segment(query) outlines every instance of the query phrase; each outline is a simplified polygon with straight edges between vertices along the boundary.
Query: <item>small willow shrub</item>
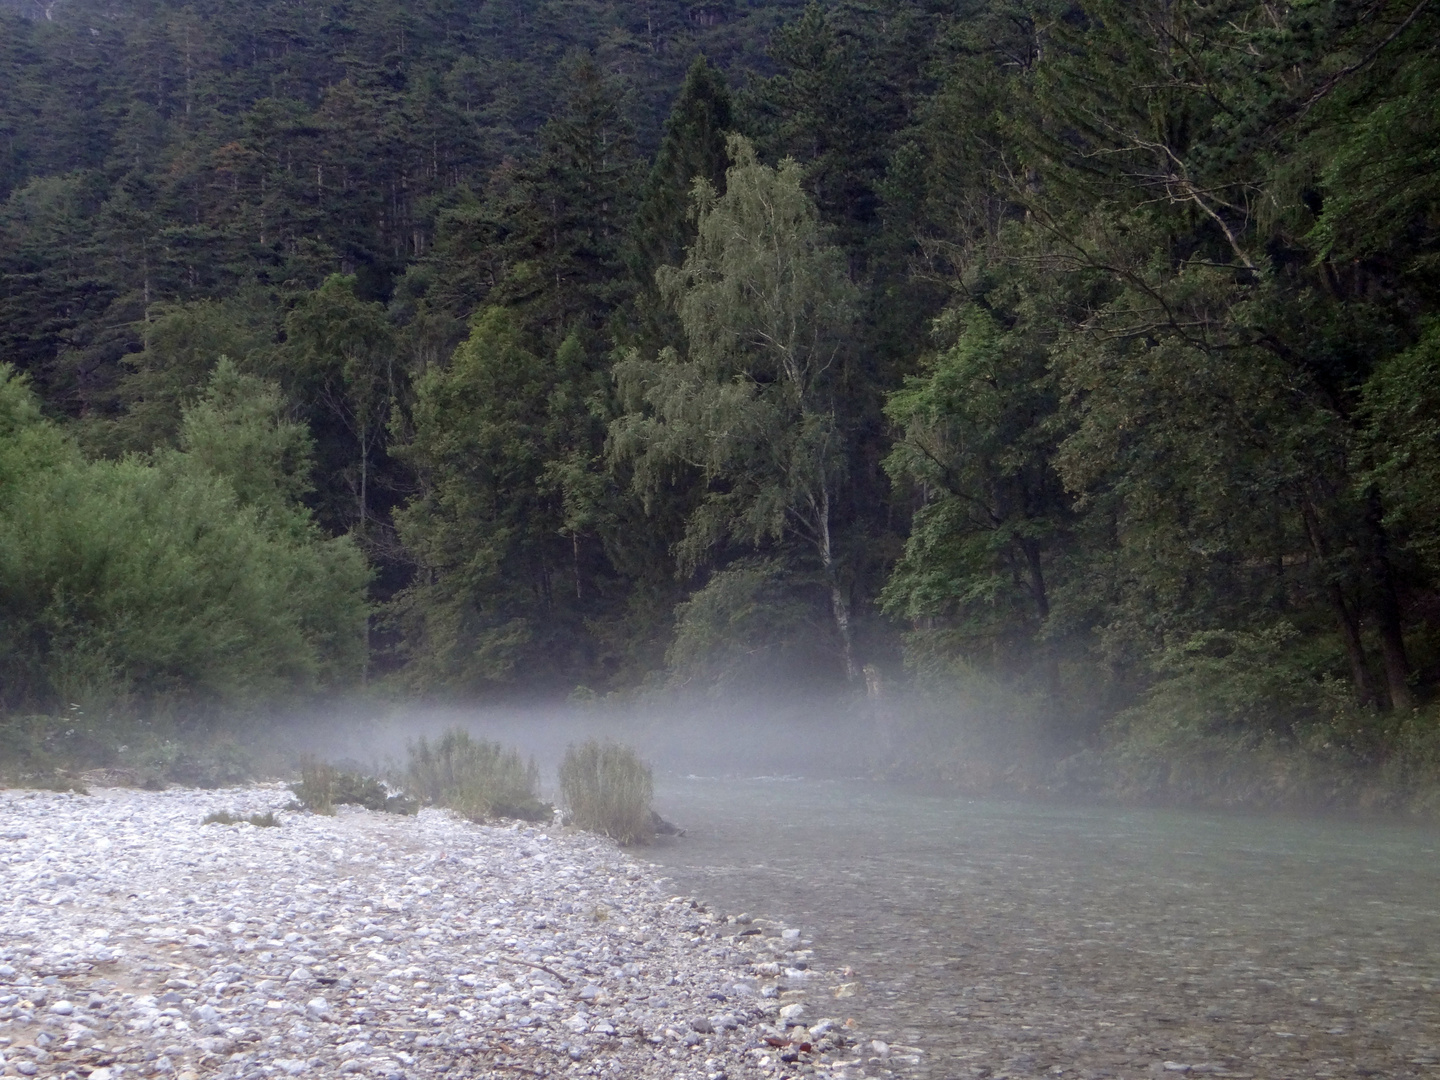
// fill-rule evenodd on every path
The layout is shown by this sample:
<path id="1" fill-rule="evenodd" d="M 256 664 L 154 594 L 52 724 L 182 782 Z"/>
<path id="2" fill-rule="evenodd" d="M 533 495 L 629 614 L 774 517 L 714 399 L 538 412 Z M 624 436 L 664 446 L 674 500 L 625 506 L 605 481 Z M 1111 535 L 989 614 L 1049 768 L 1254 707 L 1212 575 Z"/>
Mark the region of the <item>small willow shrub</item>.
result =
<path id="1" fill-rule="evenodd" d="M 414 814 L 419 806 L 412 800 L 398 794 L 391 794 L 379 779 L 361 774 L 339 770 L 333 766 L 308 759 L 301 765 L 301 782 L 292 785 L 292 791 L 302 808 L 319 814 L 332 815 L 336 805 L 358 805 L 367 809 L 402 814 Z"/>
<path id="2" fill-rule="evenodd" d="M 202 824 L 213 824 L 232 825 L 246 822 L 258 828 L 280 827 L 280 822 L 273 811 L 262 814 L 256 813 L 244 818 L 223 810 L 212 813 L 203 819 Z"/>
<path id="3" fill-rule="evenodd" d="M 535 822 L 550 822 L 554 809 L 536 796 L 540 773 L 533 760 L 525 762 L 516 749 L 502 747 L 499 743 L 474 739 L 461 728 L 447 730 L 433 746 L 423 738 L 410 746 L 404 780 L 406 788 L 425 803 L 450 808 L 470 820 L 481 821 L 499 816 Z"/>
<path id="4" fill-rule="evenodd" d="M 653 791 L 652 771 L 629 747 L 592 740 L 568 747 L 559 770 L 560 789 L 568 823 L 583 829 L 609 836 L 623 845 L 646 843 L 654 837 L 654 819 L 650 807 Z"/>

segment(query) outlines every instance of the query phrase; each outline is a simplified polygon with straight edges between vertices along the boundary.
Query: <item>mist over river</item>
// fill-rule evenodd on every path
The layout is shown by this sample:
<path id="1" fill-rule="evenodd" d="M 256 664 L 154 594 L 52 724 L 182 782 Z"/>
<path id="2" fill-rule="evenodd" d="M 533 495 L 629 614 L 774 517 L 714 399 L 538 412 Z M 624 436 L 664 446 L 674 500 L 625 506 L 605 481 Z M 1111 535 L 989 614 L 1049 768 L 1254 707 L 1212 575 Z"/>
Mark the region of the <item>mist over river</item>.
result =
<path id="1" fill-rule="evenodd" d="M 728 913 L 772 914 L 804 929 L 826 966 L 853 965 L 863 990 L 826 1006 L 884 1039 L 925 1049 L 923 1074 L 933 1077 L 1221 1075 L 1267 1077 L 1431 1076 L 1440 1071 L 1440 867 L 1436 832 L 1403 826 L 1175 811 L 1071 807 L 969 799 L 861 781 L 671 778 L 657 780 L 656 807 L 689 834 L 650 850 L 679 891 L 694 894 Z"/>

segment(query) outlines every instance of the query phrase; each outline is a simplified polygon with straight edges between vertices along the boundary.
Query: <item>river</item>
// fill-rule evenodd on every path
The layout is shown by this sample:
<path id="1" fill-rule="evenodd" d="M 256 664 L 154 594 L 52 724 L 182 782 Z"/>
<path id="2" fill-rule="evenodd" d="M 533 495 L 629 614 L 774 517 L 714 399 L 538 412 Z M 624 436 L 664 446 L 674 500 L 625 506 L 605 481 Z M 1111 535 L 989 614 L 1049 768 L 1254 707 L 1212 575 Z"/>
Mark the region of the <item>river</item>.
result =
<path id="1" fill-rule="evenodd" d="M 1259 1077 L 1433 1076 L 1440 1072 L 1440 866 L 1437 833 L 1421 828 L 1281 817 L 1063 806 L 971 799 L 864 781 L 671 778 L 657 780 L 656 807 L 688 832 L 645 853 L 676 886 L 729 913 L 768 914 L 802 928 L 826 965 L 853 964 L 862 992 L 828 1004 L 831 1016 L 855 1016 L 867 1033 L 924 1050 L 922 1077 L 1229 1075 Z"/>

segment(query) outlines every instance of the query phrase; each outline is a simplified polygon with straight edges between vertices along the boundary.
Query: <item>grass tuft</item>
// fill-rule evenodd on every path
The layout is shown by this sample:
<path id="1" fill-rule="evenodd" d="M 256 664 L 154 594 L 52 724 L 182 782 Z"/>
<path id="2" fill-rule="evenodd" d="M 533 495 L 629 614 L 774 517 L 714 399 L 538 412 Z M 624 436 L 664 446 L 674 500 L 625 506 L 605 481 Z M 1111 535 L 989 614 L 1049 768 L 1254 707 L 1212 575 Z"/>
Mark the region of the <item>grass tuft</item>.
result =
<path id="1" fill-rule="evenodd" d="M 651 768 L 641 761 L 633 749 L 612 743 L 591 740 L 581 744 L 568 746 L 558 774 L 567 824 L 611 837 L 623 845 L 647 843 L 654 837 L 654 817 L 649 806 L 654 792 Z"/>
<path id="2" fill-rule="evenodd" d="M 539 774 L 534 761 L 524 762 L 517 750 L 504 748 L 499 743 L 474 739 L 463 729 L 453 728 L 445 732 L 433 746 L 423 738 L 410 746 L 404 785 L 426 804 L 448 807 L 470 820 L 481 821 L 497 817 L 509 817 L 535 822 L 549 822 L 554 809 L 536 796 Z"/>

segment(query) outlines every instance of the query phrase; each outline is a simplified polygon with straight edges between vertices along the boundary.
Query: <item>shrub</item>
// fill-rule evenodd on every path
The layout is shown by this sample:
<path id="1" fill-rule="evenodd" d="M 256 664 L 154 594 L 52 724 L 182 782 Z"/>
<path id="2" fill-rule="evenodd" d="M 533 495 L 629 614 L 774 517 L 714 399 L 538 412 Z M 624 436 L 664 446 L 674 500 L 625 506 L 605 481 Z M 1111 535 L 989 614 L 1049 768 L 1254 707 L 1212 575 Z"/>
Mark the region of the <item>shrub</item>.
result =
<path id="1" fill-rule="evenodd" d="M 567 823 L 608 836 L 625 845 L 649 842 L 654 836 L 654 820 L 649 806 L 653 793 L 652 771 L 629 747 L 591 740 L 582 744 L 569 746 L 559 769 L 559 782 Z"/>
<path id="2" fill-rule="evenodd" d="M 332 766 L 309 759 L 301 765 L 301 781 L 291 787 L 301 807 L 315 813 L 331 815 L 337 805 L 358 805 L 367 809 L 402 814 L 413 814 L 419 807 L 414 801 L 399 794 L 391 794 L 380 780 L 357 773 L 338 770 Z"/>
<path id="3" fill-rule="evenodd" d="M 462 729 L 454 728 L 445 732 L 432 747 L 424 738 L 410 746 L 405 780 L 408 790 L 427 804 L 447 807 L 476 822 L 494 817 L 512 817 L 535 822 L 550 821 L 554 809 L 540 800 L 536 793 L 539 776 L 534 761 L 523 762 L 517 750 L 503 748 L 499 743 L 473 739 Z"/>
<path id="4" fill-rule="evenodd" d="M 42 416 L 35 396 L 9 364 L 0 364 L 0 595 L 5 596 L 5 617 L 0 622 L 0 706 L 14 711 L 57 711 L 76 703 L 93 716 L 134 717 L 182 712 L 193 716 L 311 693 L 321 686 L 347 683 L 363 668 L 369 570 L 351 538 L 327 539 L 298 499 L 308 467 L 308 435 L 286 418 L 278 389 L 225 368 L 185 419 L 184 450 L 90 462 L 62 430 Z"/>
<path id="5" fill-rule="evenodd" d="M 203 819 L 202 824 L 214 824 L 231 825 L 246 822 L 256 827 L 264 828 L 280 826 L 280 822 L 273 811 L 262 814 L 258 813 L 253 814 L 246 818 L 242 818 L 227 811 L 222 810 L 210 814 Z"/>

